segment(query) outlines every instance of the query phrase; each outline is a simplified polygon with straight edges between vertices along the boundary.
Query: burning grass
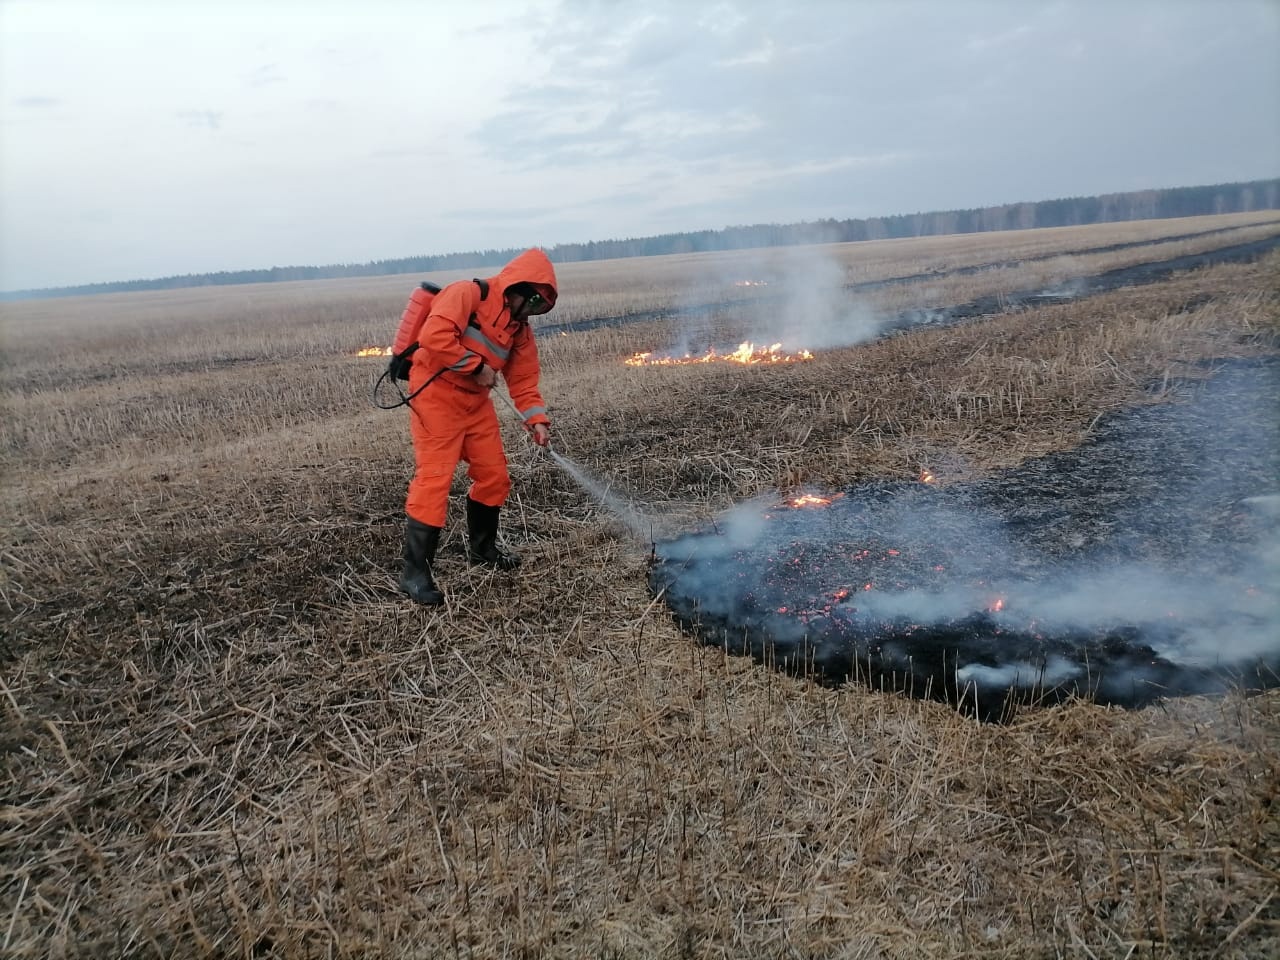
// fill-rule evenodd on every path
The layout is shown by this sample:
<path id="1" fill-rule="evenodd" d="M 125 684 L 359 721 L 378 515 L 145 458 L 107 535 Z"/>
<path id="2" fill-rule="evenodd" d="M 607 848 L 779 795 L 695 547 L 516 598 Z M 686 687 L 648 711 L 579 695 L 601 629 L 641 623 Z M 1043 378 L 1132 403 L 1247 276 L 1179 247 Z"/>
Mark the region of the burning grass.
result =
<path id="1" fill-rule="evenodd" d="M 639 352 L 623 361 L 627 366 L 662 366 L 727 362 L 745 365 L 787 363 L 813 359 L 813 353 L 806 349 L 800 349 L 794 352 L 784 351 L 780 342 L 765 346 L 759 346 L 749 341 L 743 341 L 735 350 L 721 354 L 713 348 L 700 355 L 669 356 L 657 355 L 651 352 Z"/>
<path id="2" fill-rule="evenodd" d="M 413 609 L 394 592 L 400 511 L 409 462 L 403 418 L 368 406 L 373 369 L 349 353 L 388 334 L 405 279 L 96 298 L 3 310 L 52 310 L 93 347 L 70 352 L 21 331 L 6 339 L 4 451 L 20 482 L 5 485 L 3 756 L 0 952 L 13 956 L 182 955 L 292 956 L 435 954 L 554 956 L 1264 956 L 1278 946 L 1280 698 L 1185 698 L 1133 713 L 1076 702 L 1023 714 L 1004 728 L 974 724 L 943 705 L 854 689 L 830 690 L 691 643 L 645 589 L 646 553 L 506 423 L 515 487 L 503 526 L 527 562 L 516 574 L 474 573 L 465 566 L 455 516 L 441 549 L 444 611 Z M 663 323 L 548 337 L 542 343 L 559 448 L 617 491 L 646 502 L 661 535 L 753 495 L 822 496 L 857 479 L 935 476 L 939 485 L 1076 445 L 1104 411 L 1168 399 L 1157 385 L 1195 372 L 1194 360 L 1274 351 L 1280 325 L 1275 259 L 1211 269 L 1140 289 L 829 351 L 797 365 L 624 367 L 618 359 L 653 347 Z M 617 296 L 640 308 L 671 297 L 648 292 L 643 260 L 614 266 Z M 912 245 L 897 242 L 882 263 L 908 274 Z M 727 308 L 714 319 L 728 335 L 744 319 Z M 583 265 L 584 288 L 606 268 Z M 576 271 L 561 270 L 568 300 Z"/>

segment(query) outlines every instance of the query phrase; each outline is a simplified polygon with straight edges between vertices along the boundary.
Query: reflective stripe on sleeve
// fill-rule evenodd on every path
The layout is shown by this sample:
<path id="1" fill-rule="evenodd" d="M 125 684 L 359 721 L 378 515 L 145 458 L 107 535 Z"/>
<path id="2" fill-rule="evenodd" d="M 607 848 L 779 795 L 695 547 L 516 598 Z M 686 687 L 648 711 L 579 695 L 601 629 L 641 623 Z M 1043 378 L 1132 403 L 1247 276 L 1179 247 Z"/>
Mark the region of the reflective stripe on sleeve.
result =
<path id="1" fill-rule="evenodd" d="M 464 331 L 461 340 L 471 340 L 481 346 L 499 360 L 504 363 L 509 358 L 510 348 L 504 348 L 488 339 L 481 331 L 473 327 L 469 327 Z"/>
<path id="2" fill-rule="evenodd" d="M 454 364 L 449 366 L 448 369 L 459 372 L 465 371 L 468 367 L 472 366 L 472 361 L 479 359 L 478 355 L 472 351 L 468 351 L 464 354 L 463 358 Z"/>
<path id="3" fill-rule="evenodd" d="M 544 406 L 537 405 L 521 412 L 522 418 L 526 421 L 535 416 L 540 414 L 545 415 L 546 411 Z"/>

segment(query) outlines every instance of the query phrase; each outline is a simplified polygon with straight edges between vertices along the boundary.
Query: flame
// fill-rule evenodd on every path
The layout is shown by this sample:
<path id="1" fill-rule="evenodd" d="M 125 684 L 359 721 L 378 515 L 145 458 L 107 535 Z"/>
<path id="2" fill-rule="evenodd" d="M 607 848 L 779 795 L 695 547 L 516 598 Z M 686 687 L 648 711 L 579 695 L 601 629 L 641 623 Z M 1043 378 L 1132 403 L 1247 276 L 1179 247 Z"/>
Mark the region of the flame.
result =
<path id="1" fill-rule="evenodd" d="M 797 508 L 824 506 L 830 505 L 833 501 L 841 498 L 844 494 L 840 493 L 829 497 L 824 497 L 811 494 L 798 495 L 784 500 L 785 505 Z"/>
<path id="2" fill-rule="evenodd" d="M 769 282 L 765 281 L 744 280 L 735 282 L 734 286 L 743 287 L 767 286 Z"/>
<path id="3" fill-rule="evenodd" d="M 829 505 L 832 501 L 828 498 L 820 497 L 812 495 L 802 495 L 790 499 L 786 501 L 788 505 L 795 507 Z"/>
<path id="4" fill-rule="evenodd" d="M 993 613 L 1002 611 L 1005 605 L 1005 601 L 1003 597 L 998 597 L 987 606 L 988 611 Z"/>
<path id="5" fill-rule="evenodd" d="M 393 355 L 393 351 L 391 347 L 366 347 L 357 351 L 354 355 L 358 357 L 381 356 L 389 356 Z"/>
<path id="6" fill-rule="evenodd" d="M 713 348 L 709 349 L 706 354 L 699 356 L 686 355 L 682 357 L 668 356 L 657 356 L 652 352 L 639 352 L 624 361 L 627 365 L 636 366 L 663 365 L 676 365 L 718 362 L 734 362 L 746 365 L 803 361 L 813 359 L 813 355 L 810 351 L 802 349 L 794 353 L 783 352 L 781 342 L 766 346 L 757 346 L 750 342 L 742 342 L 735 351 L 725 354 L 720 354 Z"/>
<path id="7" fill-rule="evenodd" d="M 926 468 L 921 468 L 919 479 L 921 483 L 931 484 L 936 482 L 935 476 Z"/>

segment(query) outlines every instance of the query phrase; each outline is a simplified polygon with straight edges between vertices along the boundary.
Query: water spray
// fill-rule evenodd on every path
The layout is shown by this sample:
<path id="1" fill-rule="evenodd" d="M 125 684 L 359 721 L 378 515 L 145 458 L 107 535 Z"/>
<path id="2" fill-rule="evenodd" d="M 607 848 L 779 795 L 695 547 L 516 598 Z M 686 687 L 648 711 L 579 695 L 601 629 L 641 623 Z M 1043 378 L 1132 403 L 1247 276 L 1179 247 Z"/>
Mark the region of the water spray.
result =
<path id="1" fill-rule="evenodd" d="M 553 448 L 548 441 L 547 446 L 542 448 L 550 459 L 554 462 L 583 490 L 595 499 L 621 522 L 636 539 L 644 543 L 651 542 L 654 523 L 652 518 L 630 501 L 614 493 L 608 485 L 591 476 L 585 469 Z M 519 417 L 519 412 L 505 393 L 494 390 L 509 409 Z"/>

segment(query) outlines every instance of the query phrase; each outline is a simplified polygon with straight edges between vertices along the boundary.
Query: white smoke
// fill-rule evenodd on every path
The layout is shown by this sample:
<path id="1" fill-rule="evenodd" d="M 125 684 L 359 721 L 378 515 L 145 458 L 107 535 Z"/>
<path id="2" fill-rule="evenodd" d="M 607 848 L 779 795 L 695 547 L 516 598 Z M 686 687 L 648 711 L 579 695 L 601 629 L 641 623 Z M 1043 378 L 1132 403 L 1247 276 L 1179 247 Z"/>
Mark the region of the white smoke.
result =
<path id="1" fill-rule="evenodd" d="M 1034 563 L 1036 577 L 1018 577 L 1019 557 L 1031 554 L 1010 540 L 1000 519 L 990 514 L 912 500 L 879 504 L 873 517 L 849 521 L 842 502 L 811 510 L 789 509 L 763 498 L 739 505 L 719 519 L 714 530 L 662 545 L 663 560 L 680 564 L 680 589 L 699 597 L 705 613 L 733 617 L 744 596 L 773 597 L 781 574 L 792 564 L 800 572 L 798 594 L 782 598 L 791 610 L 813 598 L 842 598 L 828 606 L 845 611 L 845 620 L 876 632 L 878 624 L 909 624 L 924 630 L 941 629 L 979 617 L 992 635 L 1041 636 L 1052 642 L 1092 637 L 1122 637 L 1174 666 L 1203 671 L 1246 669 L 1257 662 L 1272 670 L 1280 663 L 1280 520 L 1268 519 L 1267 510 L 1280 508 L 1278 497 L 1260 499 L 1256 513 L 1264 527 L 1245 553 L 1236 551 L 1231 570 L 1189 576 L 1146 563 Z M 1039 659 L 1010 648 L 1007 662 L 958 662 L 956 681 L 990 687 L 1044 688 L 1091 679 L 1089 665 L 1050 653 Z M 886 570 L 873 558 L 861 567 L 849 555 L 869 544 L 868 530 L 878 544 L 927 545 L 939 571 L 936 582 L 921 588 L 899 588 L 876 581 Z M 1107 676 L 1110 685 L 1144 681 L 1139 663 L 1128 677 Z M 983 560 L 995 557 L 997 570 L 987 570 Z"/>
<path id="2" fill-rule="evenodd" d="M 885 320 L 847 291 L 845 268 L 822 247 L 778 248 L 739 258 L 717 267 L 713 278 L 704 278 L 679 298 L 680 314 L 672 322 L 672 340 L 655 351 L 670 356 L 702 355 L 712 348 L 726 353 L 745 341 L 764 348 L 780 343 L 782 352 L 815 351 L 853 345 L 876 339 L 887 325 Z M 706 306 L 708 289 L 733 291 L 748 285 L 759 288 L 754 295 L 729 293 L 730 298 L 741 299 L 740 305 L 719 307 L 720 327 L 738 326 L 738 333 L 713 329 Z"/>
<path id="3" fill-rule="evenodd" d="M 749 332 L 751 340 L 769 344 L 780 342 L 785 353 L 803 349 L 814 351 L 853 345 L 871 340 L 879 335 L 883 324 L 866 305 L 855 300 L 845 288 L 846 278 L 844 267 L 821 248 L 784 249 L 777 259 L 779 277 L 776 302 L 769 303 L 751 324 Z"/>
<path id="4" fill-rule="evenodd" d="M 1084 671 L 1081 665 L 1052 655 L 1042 665 L 1026 662 L 1013 662 L 995 667 L 979 664 L 969 664 L 956 670 L 956 678 L 960 685 L 974 685 L 995 689 L 1021 688 L 1025 689 L 1058 687 L 1083 678 Z"/>

